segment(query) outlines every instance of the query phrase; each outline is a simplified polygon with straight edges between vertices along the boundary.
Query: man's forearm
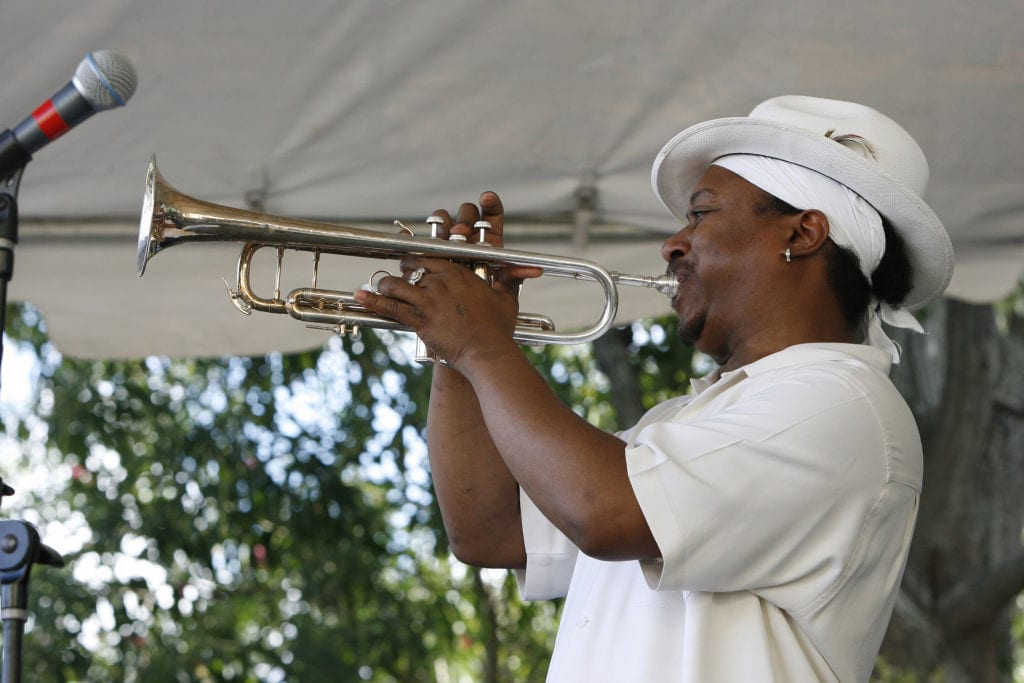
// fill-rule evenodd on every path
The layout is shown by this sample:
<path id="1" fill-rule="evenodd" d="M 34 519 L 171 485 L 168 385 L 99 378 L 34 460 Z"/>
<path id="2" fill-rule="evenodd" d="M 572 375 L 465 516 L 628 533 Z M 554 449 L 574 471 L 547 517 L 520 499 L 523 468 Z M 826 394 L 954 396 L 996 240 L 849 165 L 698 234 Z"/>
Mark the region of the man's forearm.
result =
<path id="1" fill-rule="evenodd" d="M 427 440 L 433 482 L 452 550 L 459 559 L 470 564 L 514 568 L 526 565 L 519 508 L 519 488 L 493 443 L 471 385 L 461 374 L 439 364 L 434 369 L 428 415 Z"/>
<path id="2" fill-rule="evenodd" d="M 514 478 L 526 491 L 544 514 L 585 552 L 604 559 L 658 558 L 659 552 L 635 496 L 627 474 L 624 441 L 591 425 L 565 406 L 517 348 L 509 346 L 506 353 L 467 359 L 462 368 L 471 384 L 490 438 Z"/>

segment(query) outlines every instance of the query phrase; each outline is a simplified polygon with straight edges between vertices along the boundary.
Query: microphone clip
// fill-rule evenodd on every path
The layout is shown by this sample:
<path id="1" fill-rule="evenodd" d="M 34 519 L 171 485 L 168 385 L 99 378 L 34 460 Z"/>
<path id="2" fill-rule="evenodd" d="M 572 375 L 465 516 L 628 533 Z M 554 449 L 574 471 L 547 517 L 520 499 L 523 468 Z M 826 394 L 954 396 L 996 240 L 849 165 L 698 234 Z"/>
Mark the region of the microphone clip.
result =
<path id="1" fill-rule="evenodd" d="M 18 210 L 17 197 L 24 168 L 24 163 L 5 177 L 0 178 L 0 283 L 5 285 L 13 278 L 14 249 L 18 239 Z M 3 310 L 6 304 L 6 300 L 0 300 L 0 328 L 6 317 Z M 5 131 L 4 136 L 8 135 L 11 131 Z M 26 153 L 27 160 L 32 157 Z"/>
<path id="2" fill-rule="evenodd" d="M 32 160 L 32 156 L 18 140 L 12 130 L 8 129 L 0 133 L 0 181 L 3 181 L 5 186 L 9 184 L 9 179 L 16 174 L 20 177 L 20 173 L 28 163 Z"/>

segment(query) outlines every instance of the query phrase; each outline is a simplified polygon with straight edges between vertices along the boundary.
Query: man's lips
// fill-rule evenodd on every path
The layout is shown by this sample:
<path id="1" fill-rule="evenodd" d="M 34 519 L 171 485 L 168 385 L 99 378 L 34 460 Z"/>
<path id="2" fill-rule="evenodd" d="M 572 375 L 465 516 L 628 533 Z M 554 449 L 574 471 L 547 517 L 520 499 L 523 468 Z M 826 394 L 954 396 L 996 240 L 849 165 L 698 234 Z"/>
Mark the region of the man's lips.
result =
<path id="1" fill-rule="evenodd" d="M 673 276 L 676 280 L 678 284 L 677 289 L 671 300 L 672 309 L 676 309 L 681 298 L 681 292 L 684 285 L 690 274 L 690 270 L 680 263 L 672 263 L 667 269 L 669 275 Z"/>
<path id="2" fill-rule="evenodd" d="M 681 286 L 689 276 L 691 272 L 690 268 L 681 262 L 673 262 L 667 269 L 669 274 L 674 277 Z"/>

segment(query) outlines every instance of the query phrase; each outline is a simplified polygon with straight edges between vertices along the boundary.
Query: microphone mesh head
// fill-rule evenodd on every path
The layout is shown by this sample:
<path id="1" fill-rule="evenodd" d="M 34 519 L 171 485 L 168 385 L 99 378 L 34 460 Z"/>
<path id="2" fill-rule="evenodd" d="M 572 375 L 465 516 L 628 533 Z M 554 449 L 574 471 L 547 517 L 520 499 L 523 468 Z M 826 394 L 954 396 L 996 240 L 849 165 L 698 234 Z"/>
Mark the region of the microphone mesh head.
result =
<path id="1" fill-rule="evenodd" d="M 101 50 L 88 54 L 78 67 L 72 80 L 75 87 L 94 109 L 98 111 L 124 105 L 134 93 L 137 83 L 137 74 L 131 62 L 124 56 L 114 51 Z"/>

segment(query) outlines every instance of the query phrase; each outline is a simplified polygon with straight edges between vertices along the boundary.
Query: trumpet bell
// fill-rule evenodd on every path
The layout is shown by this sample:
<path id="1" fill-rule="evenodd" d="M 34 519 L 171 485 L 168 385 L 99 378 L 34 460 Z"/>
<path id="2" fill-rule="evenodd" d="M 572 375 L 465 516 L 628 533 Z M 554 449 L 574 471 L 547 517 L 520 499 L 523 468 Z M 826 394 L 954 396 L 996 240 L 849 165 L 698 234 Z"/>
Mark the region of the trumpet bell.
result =
<path id="1" fill-rule="evenodd" d="M 154 214 L 156 187 L 159 174 L 156 164 L 155 154 L 151 159 L 146 176 L 146 185 L 138 237 L 137 262 L 137 273 L 139 277 L 143 276 L 147 264 L 150 257 L 156 253 L 153 248 L 154 220 Z"/>

